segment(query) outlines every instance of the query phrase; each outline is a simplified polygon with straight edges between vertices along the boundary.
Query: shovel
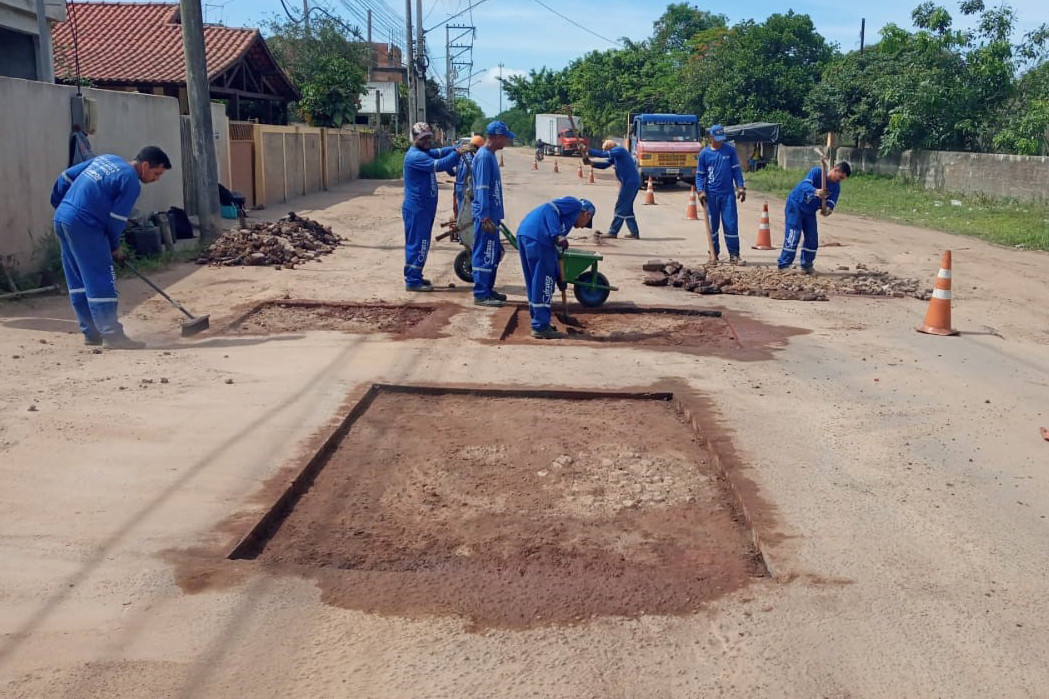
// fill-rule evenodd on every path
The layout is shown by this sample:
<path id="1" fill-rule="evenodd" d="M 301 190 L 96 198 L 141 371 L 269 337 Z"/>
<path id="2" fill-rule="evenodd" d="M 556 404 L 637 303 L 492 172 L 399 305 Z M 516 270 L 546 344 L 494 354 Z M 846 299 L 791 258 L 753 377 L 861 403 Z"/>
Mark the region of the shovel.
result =
<path id="1" fill-rule="evenodd" d="M 561 319 L 564 324 L 573 326 L 580 327 L 580 323 L 575 319 L 570 317 L 568 313 L 567 298 L 567 283 L 565 287 L 561 292 L 562 298 L 562 307 L 563 309 Z M 561 279 L 566 282 L 565 269 L 565 264 L 562 256 L 559 260 Z"/>
<path id="2" fill-rule="evenodd" d="M 703 210 L 703 220 L 707 234 L 709 258 L 709 263 L 715 265 L 718 263 L 714 252 L 714 245 L 712 229 L 710 223 L 709 215 L 706 202 L 701 200 L 701 207 Z"/>
<path id="3" fill-rule="evenodd" d="M 135 268 L 129 262 L 125 261 L 124 264 L 127 268 L 189 318 L 189 320 L 182 323 L 181 328 L 181 333 L 183 337 L 188 337 L 199 333 L 209 328 L 210 324 L 209 315 L 195 316 L 178 303 L 159 287 Z"/>

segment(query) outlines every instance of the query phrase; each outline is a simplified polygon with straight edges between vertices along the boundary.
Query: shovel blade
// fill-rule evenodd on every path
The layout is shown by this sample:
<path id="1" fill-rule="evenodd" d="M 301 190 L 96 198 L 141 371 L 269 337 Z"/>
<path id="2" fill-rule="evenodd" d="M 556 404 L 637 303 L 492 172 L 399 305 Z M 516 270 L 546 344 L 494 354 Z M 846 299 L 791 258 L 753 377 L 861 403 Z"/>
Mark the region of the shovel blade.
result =
<path id="1" fill-rule="evenodd" d="M 190 337 L 206 330 L 210 327 L 209 315 L 204 315 L 192 319 L 183 323 L 181 327 L 181 333 L 183 337 Z"/>

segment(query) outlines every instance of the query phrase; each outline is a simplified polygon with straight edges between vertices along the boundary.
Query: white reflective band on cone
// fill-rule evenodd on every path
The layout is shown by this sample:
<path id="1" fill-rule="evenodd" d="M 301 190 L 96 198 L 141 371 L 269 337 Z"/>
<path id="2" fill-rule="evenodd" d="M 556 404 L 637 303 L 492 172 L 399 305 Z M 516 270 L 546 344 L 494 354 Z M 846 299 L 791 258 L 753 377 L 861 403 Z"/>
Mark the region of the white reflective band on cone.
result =
<path id="1" fill-rule="evenodd" d="M 951 300 L 951 290 L 934 289 L 933 298 L 943 300 Z"/>
<path id="2" fill-rule="evenodd" d="M 947 279 L 952 279 L 952 270 L 946 269 L 940 269 L 938 274 L 938 278 Z"/>

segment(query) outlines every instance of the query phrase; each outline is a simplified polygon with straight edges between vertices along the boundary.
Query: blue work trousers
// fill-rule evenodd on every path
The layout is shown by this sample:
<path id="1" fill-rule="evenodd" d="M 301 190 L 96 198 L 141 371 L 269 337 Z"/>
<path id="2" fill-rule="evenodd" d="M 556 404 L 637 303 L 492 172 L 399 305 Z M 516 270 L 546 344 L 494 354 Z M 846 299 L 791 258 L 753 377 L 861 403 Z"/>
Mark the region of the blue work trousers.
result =
<path id="1" fill-rule="evenodd" d="M 544 243 L 536 239 L 518 237 L 518 248 L 521 261 L 523 274 L 526 285 L 532 329 L 541 330 L 550 326 L 552 301 L 557 279 L 559 278 L 559 263 L 556 250 L 551 241 Z"/>
<path id="2" fill-rule="evenodd" d="M 78 319 L 81 332 L 88 338 L 96 339 L 103 336 L 117 336 L 123 334 L 123 328 L 118 319 L 118 302 L 112 254 L 108 237 L 105 231 L 82 224 L 67 224 L 54 220 L 54 229 L 60 243 L 62 263 L 72 306 Z"/>
<path id="3" fill-rule="evenodd" d="M 474 241 L 471 260 L 474 282 L 474 296 L 478 299 L 488 298 L 494 289 L 499 264 L 503 256 L 503 252 L 498 227 L 500 222 L 496 221 L 497 230 L 493 232 L 484 231 L 480 219 L 474 218 Z"/>
<path id="4" fill-rule="evenodd" d="M 620 187 L 614 210 L 614 216 L 608 231 L 608 237 L 616 237 L 624 222 L 632 235 L 639 236 L 639 231 L 634 212 L 634 201 L 638 192 L 639 182 L 623 182 Z"/>
<path id="5" fill-rule="evenodd" d="M 801 244 L 800 266 L 804 269 L 813 267 L 818 247 L 818 236 L 816 214 L 804 214 L 797 205 L 788 199 L 785 209 L 785 226 L 784 243 L 778 261 L 779 268 L 786 268 L 793 264 L 799 243 Z"/>
<path id="6" fill-rule="evenodd" d="M 436 208 L 423 211 L 402 207 L 402 214 L 405 230 L 405 255 L 404 278 L 406 287 L 417 287 L 423 284 L 423 270 L 427 260 L 431 239 L 432 228 L 436 213 Z"/>
<path id="7" fill-rule="evenodd" d="M 740 244 L 738 232 L 738 218 L 736 200 L 734 193 L 707 193 L 707 208 L 711 226 L 713 249 L 716 256 L 720 255 L 720 240 L 719 231 L 723 222 L 725 240 L 730 256 L 738 257 L 740 253 Z"/>

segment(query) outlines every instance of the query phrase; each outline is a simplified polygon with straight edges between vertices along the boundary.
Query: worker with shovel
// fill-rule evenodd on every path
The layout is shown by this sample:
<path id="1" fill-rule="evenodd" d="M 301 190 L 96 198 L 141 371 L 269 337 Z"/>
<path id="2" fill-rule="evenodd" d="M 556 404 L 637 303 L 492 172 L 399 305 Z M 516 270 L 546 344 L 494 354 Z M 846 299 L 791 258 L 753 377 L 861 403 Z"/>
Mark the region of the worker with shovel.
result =
<path id="1" fill-rule="evenodd" d="M 142 349 L 146 343 L 128 338 L 118 318 L 118 303 L 114 262 L 121 264 L 126 260 L 121 247 L 121 238 L 143 185 L 157 181 L 172 166 L 168 156 L 158 147 L 146 146 L 131 161 L 109 154 L 101 155 L 65 170 L 54 183 L 50 204 L 55 208 L 54 229 L 61 248 L 61 257 L 71 302 L 87 345 L 116 349 Z"/>
<path id="2" fill-rule="evenodd" d="M 553 295 L 555 286 L 564 293 L 567 283 L 559 266 L 558 249 L 565 250 L 568 246 L 567 237 L 572 228 L 591 228 L 595 207 L 589 200 L 566 196 L 543 204 L 532 211 L 524 218 L 517 231 L 518 248 L 527 290 L 531 320 L 531 336 L 540 339 L 555 339 L 563 336 L 550 324 Z"/>
<path id="3" fill-rule="evenodd" d="M 619 231 L 625 221 L 630 233 L 625 237 L 639 239 L 639 231 L 634 212 L 634 201 L 641 184 L 640 176 L 636 165 L 629 151 L 610 139 L 606 139 L 602 144 L 602 150 L 589 149 L 582 159 L 583 164 L 590 165 L 597 169 L 605 169 L 614 166 L 616 176 L 620 183 L 620 189 L 615 206 L 613 220 L 605 237 L 617 238 Z M 601 161 L 590 162 L 591 157 L 604 159 Z"/>
<path id="4" fill-rule="evenodd" d="M 785 270 L 794 263 L 799 241 L 802 246 L 799 266 L 804 274 L 814 274 L 813 266 L 818 248 L 817 210 L 825 217 L 831 214 L 840 195 L 841 183 L 851 175 L 851 167 L 848 162 L 842 161 L 826 172 L 823 167 L 813 167 L 806 176 L 788 195 L 785 208 L 785 231 L 783 247 L 778 260 L 778 269 Z"/>
<path id="5" fill-rule="evenodd" d="M 433 131 L 427 123 L 417 122 L 411 128 L 413 144 L 405 155 L 403 167 L 404 189 L 404 201 L 402 205 L 402 217 L 405 229 L 405 256 L 404 277 L 406 290 L 414 292 L 433 292 L 433 285 L 422 276 L 430 245 L 433 223 L 436 215 L 438 196 L 437 172 L 450 172 L 460 161 L 461 153 L 473 148 L 469 144 L 458 148 L 451 146 L 431 150 Z"/>
<path id="6" fill-rule="evenodd" d="M 734 265 L 741 264 L 736 198 L 742 203 L 746 196 L 745 183 L 738 154 L 734 146 L 728 143 L 724 127 L 720 125 L 713 125 L 710 130 L 710 144 L 699 153 L 696 174 L 696 185 L 699 192 L 699 202 L 706 212 L 711 228 L 711 239 L 714 261 L 720 256 L 719 229 L 723 223 L 725 240 L 729 253 L 729 262 Z"/>
<path id="7" fill-rule="evenodd" d="M 505 215 L 503 203 L 502 182 L 496 152 L 504 148 L 515 136 L 505 122 L 497 120 L 489 123 L 486 129 L 487 138 L 484 146 L 478 149 L 473 164 L 474 187 L 472 207 L 474 231 L 474 239 L 471 262 L 474 281 L 474 304 L 483 306 L 496 307 L 503 305 L 506 296 L 493 290 L 499 264 L 503 255 L 499 227 Z"/>

